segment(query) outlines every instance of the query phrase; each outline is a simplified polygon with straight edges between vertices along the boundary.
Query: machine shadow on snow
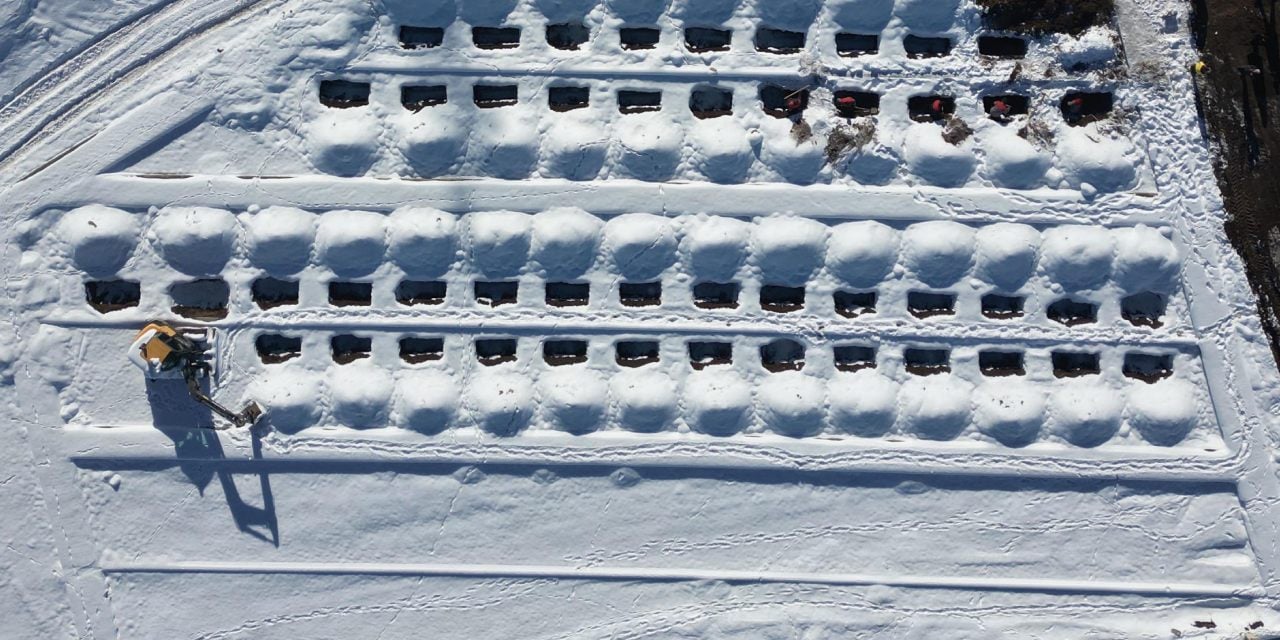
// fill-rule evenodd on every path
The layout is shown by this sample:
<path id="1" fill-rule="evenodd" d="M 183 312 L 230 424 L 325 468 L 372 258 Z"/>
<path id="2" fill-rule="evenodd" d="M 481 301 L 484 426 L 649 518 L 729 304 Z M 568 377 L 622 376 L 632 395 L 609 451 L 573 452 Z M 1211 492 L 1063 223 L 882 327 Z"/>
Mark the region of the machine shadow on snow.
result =
<path id="1" fill-rule="evenodd" d="M 203 496 L 206 488 L 216 476 L 238 530 L 279 547 L 279 530 L 268 472 L 263 471 L 251 475 L 258 475 L 262 506 L 249 505 L 242 497 L 232 472 L 218 465 L 227 460 L 218 432 L 211 428 L 176 427 L 172 425 L 214 425 L 214 418 L 209 409 L 192 401 L 184 381 L 179 379 L 147 379 L 147 396 L 151 407 L 154 427 L 173 442 L 175 461 L 164 466 L 177 466 Z M 262 459 L 260 433 L 251 428 L 254 461 Z"/>

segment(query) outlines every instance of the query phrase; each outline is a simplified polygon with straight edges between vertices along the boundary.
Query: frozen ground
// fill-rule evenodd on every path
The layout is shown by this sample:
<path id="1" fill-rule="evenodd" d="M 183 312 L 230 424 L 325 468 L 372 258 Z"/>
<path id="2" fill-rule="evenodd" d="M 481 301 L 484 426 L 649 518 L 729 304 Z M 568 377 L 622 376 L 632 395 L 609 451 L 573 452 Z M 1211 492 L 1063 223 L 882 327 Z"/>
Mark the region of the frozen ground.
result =
<path id="1" fill-rule="evenodd" d="M 1123 1 L 1116 30 L 1033 41 L 1022 61 L 980 55 L 978 10 L 959 0 L 394 1 L 174 0 L 91 12 L 88 2 L 26 2 L 0 12 L 0 74 L 15 91 L 0 98 L 6 339 L 0 342 L 5 454 L 1 615 L 12 638 L 239 638 L 332 637 L 655 638 L 1071 638 L 1262 637 L 1280 625 L 1275 419 L 1278 380 L 1244 275 L 1222 232 L 1223 213 L 1185 69 L 1192 56 L 1183 8 L 1171 0 Z M 230 405 L 254 398 L 268 410 L 261 430 L 213 432 L 177 382 L 145 382 L 124 355 L 137 327 L 152 319 L 206 323 L 218 330 L 214 395 Z M 1096 122 L 1071 123 L 1058 106 L 1079 92 L 1110 95 L 1114 106 Z M 983 97 L 1026 96 L 1031 109 L 1002 123 L 985 117 Z M 691 52 L 685 27 L 726 30 L 727 51 Z M 546 25 L 579 24 L 589 37 L 574 51 L 550 46 Z M 908 115 L 938 97 L 954 112 L 948 123 Z M 879 37 L 876 53 L 846 56 L 849 34 Z M 802 114 L 769 113 L 775 100 L 800 89 Z M 952 45 L 941 58 L 907 55 L 941 37 Z M 837 100 L 850 90 L 868 108 L 844 118 Z M 652 28 L 652 48 L 631 49 L 635 31 Z M 785 45 L 799 34 L 801 52 L 757 51 Z"/>

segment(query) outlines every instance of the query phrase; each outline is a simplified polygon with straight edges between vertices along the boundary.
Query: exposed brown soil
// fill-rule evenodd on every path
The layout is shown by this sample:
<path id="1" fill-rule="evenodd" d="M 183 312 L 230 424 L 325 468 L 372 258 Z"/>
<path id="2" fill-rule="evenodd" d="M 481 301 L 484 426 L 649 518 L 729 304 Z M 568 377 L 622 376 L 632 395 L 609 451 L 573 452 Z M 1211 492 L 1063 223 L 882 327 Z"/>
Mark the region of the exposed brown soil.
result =
<path id="1" fill-rule="evenodd" d="M 996 30 L 1033 34 L 1056 33 L 1078 34 L 1095 25 L 1110 23 L 1115 11 L 1114 0 L 976 0 L 978 5 L 985 9 L 985 23 Z"/>
<path id="2" fill-rule="evenodd" d="M 1273 353 L 1280 359 L 1280 320 L 1280 268 L 1280 181 L 1276 180 L 1280 138 L 1275 120 L 1280 111 L 1280 38 L 1277 34 L 1277 0 L 1193 0 L 1193 30 L 1208 70 L 1197 82 L 1202 115 L 1216 151 L 1215 168 L 1229 216 L 1225 231 L 1245 262 L 1247 274 L 1259 301 L 1260 318 L 1272 344 Z"/>

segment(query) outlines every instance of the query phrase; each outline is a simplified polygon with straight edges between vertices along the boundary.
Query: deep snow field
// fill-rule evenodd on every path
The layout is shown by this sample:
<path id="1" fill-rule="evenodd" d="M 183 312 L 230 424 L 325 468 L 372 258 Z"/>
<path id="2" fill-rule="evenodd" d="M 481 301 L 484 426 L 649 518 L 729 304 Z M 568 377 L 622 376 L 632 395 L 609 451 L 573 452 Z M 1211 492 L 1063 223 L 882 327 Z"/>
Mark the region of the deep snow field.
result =
<path id="1" fill-rule="evenodd" d="M 1280 481 L 1276 470 L 1278 376 L 1242 268 L 1221 230 L 1224 214 L 1195 110 L 1185 6 L 1173 0 L 1121 0 L 1116 25 L 1027 40 L 1023 58 L 992 54 L 978 8 L 966 0 L 169 0 L 152 3 L 20 0 L 0 15 L 0 186 L 6 329 L 0 348 L 1 487 L 0 614 L 6 638 L 1172 638 L 1262 638 L 1280 627 Z M 236 408 L 253 399 L 267 411 L 256 429 L 231 429 L 192 402 L 180 380 L 147 381 L 125 356 L 136 330 L 155 318 L 215 330 L 214 398 Z M 986 116 L 997 97 L 1015 108 L 1006 120 Z"/>

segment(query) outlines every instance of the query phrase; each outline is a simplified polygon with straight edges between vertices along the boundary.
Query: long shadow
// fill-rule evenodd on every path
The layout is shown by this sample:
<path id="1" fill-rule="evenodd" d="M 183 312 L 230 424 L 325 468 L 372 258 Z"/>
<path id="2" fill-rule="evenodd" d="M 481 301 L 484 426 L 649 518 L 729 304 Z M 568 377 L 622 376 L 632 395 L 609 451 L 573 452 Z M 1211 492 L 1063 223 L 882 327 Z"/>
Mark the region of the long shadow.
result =
<path id="1" fill-rule="evenodd" d="M 1251 94 L 1251 80 L 1255 77 L 1244 70 L 1239 70 L 1242 85 L 1241 96 L 1241 107 L 1244 118 L 1244 128 L 1248 165 L 1252 168 L 1256 167 L 1260 156 L 1260 146 L 1255 126 Z"/>
<path id="2" fill-rule="evenodd" d="M 153 425 L 173 442 L 176 465 L 203 496 L 205 489 L 216 476 L 238 530 L 279 547 L 279 528 L 268 472 L 264 469 L 257 473 L 263 503 L 261 507 L 251 505 L 244 501 L 234 480 L 234 472 L 221 464 L 229 461 L 224 452 L 219 433 L 213 429 L 214 419 L 210 411 L 190 398 L 186 391 L 185 382 L 180 380 L 147 380 L 147 395 L 152 409 Z M 251 430 L 253 459 L 262 460 L 260 433 Z"/>
<path id="3" fill-rule="evenodd" d="M 1256 0 L 1256 4 L 1264 23 L 1264 28 L 1262 36 L 1266 55 L 1272 80 L 1273 90 L 1280 92 L 1280 36 L 1277 31 L 1276 13 L 1278 0 Z"/>

